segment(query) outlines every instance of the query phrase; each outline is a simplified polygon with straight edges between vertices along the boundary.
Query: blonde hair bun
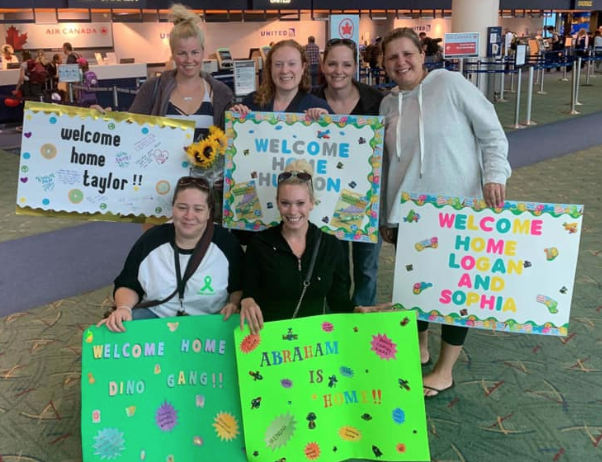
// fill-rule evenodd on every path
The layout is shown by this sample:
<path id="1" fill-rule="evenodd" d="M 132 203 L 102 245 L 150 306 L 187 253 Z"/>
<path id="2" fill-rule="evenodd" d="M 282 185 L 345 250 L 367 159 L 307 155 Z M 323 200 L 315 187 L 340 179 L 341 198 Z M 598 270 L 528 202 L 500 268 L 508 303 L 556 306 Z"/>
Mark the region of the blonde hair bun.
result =
<path id="1" fill-rule="evenodd" d="M 313 178 L 314 172 L 312 165 L 307 161 L 303 159 L 298 159 L 300 160 L 295 160 L 286 165 L 284 171 L 289 172 L 304 172 L 310 174 Z"/>
<path id="2" fill-rule="evenodd" d="M 200 22 L 200 17 L 190 10 L 185 6 L 181 4 L 174 4 L 171 8 L 168 18 L 169 22 L 171 22 L 176 25 L 186 22 L 193 24 Z"/>

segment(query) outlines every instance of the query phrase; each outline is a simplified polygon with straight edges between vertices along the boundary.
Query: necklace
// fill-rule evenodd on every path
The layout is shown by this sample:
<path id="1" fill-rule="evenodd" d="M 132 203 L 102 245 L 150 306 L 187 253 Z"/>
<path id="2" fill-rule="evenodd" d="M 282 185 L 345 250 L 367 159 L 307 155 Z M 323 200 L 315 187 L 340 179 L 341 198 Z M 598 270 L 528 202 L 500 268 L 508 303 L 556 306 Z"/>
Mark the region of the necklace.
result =
<path id="1" fill-rule="evenodd" d="M 176 86 L 176 91 L 180 96 L 184 102 L 189 102 L 193 100 L 195 96 L 185 96 L 180 90 L 179 86 Z M 202 78 L 199 86 L 192 91 L 194 91 L 198 90 L 198 94 L 202 92 L 200 91 L 204 89 L 204 81 Z"/>

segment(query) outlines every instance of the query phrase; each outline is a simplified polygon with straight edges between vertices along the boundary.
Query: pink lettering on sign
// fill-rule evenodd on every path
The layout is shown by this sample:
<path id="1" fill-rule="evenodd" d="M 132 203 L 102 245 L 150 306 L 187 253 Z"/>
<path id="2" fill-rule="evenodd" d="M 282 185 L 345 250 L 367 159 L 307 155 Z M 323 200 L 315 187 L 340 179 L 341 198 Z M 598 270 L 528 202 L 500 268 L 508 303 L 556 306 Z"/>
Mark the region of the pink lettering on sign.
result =
<path id="1" fill-rule="evenodd" d="M 372 335 L 371 350 L 374 351 L 381 359 L 385 360 L 396 359 L 397 347 L 395 343 L 391 339 L 385 335 L 377 334 L 379 335 L 373 336 Z"/>

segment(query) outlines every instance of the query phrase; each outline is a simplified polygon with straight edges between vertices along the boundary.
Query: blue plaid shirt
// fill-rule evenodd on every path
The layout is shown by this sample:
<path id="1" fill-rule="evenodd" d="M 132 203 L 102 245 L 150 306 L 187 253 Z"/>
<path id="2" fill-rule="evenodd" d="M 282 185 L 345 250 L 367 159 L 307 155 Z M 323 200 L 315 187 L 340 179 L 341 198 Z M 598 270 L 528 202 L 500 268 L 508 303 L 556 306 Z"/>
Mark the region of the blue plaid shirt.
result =
<path id="1" fill-rule="evenodd" d="M 305 51 L 310 65 L 316 65 L 320 63 L 320 51 L 319 46 L 314 43 L 308 43 L 305 47 Z"/>

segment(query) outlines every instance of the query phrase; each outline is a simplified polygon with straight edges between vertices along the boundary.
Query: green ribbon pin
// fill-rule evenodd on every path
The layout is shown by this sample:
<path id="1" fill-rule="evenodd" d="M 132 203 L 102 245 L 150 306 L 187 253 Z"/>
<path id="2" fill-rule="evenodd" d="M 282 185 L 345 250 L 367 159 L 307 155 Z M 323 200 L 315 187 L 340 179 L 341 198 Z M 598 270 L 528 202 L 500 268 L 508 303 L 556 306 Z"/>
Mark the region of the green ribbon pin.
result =
<path id="1" fill-rule="evenodd" d="M 208 276 L 205 277 L 204 280 L 205 285 L 200 289 L 199 293 L 206 293 L 204 292 L 214 293 L 214 290 L 211 285 L 212 281 L 212 277 L 208 275 Z"/>

